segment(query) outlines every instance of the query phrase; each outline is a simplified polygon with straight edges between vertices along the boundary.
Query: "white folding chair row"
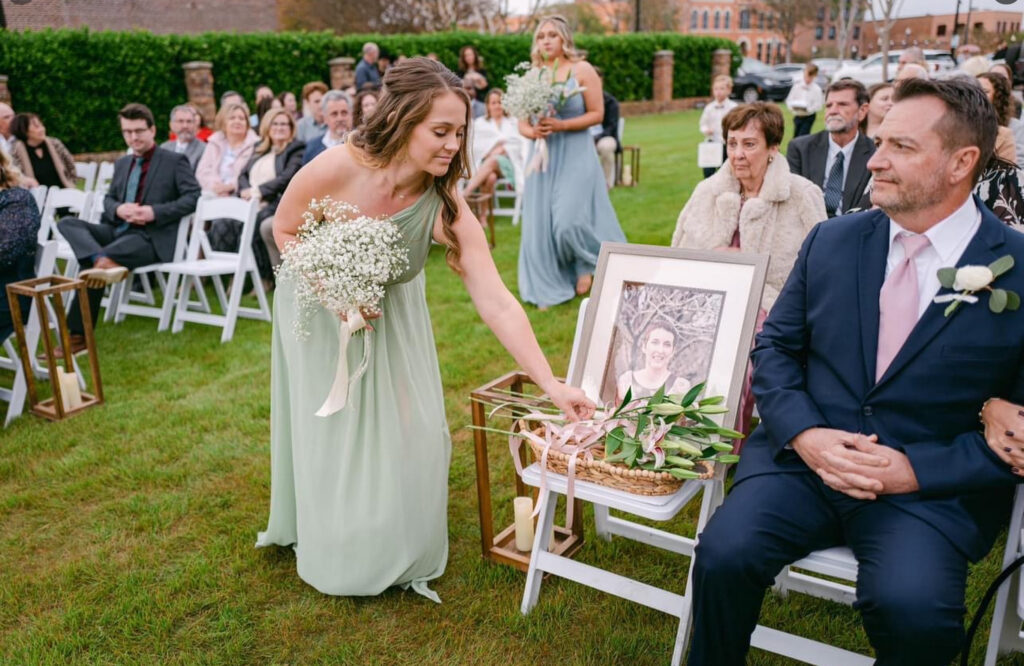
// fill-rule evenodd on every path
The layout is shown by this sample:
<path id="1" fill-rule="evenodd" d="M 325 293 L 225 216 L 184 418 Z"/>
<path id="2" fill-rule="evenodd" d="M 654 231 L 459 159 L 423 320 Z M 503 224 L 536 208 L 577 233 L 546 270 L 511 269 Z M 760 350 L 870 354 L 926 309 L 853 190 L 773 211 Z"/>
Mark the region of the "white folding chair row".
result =
<path id="1" fill-rule="evenodd" d="M 523 198 L 526 186 L 525 167 L 523 153 L 524 145 L 527 141 L 524 137 L 519 145 L 506 144 L 506 153 L 513 165 L 514 177 L 514 183 L 502 177 L 496 182 L 494 194 L 494 204 L 492 212 L 495 216 L 503 215 L 512 217 L 513 227 L 519 223 L 521 216 Z M 508 199 L 512 199 L 512 206 L 508 207 Z"/>
<path id="2" fill-rule="evenodd" d="M 104 196 L 109 187 L 114 171 L 114 163 L 107 161 L 99 163 L 98 171 L 95 183 L 94 190 L 100 199 Z"/>
<path id="3" fill-rule="evenodd" d="M 49 187 L 41 185 L 30 189 L 30 192 L 34 197 L 37 207 L 40 212 L 43 210 Z"/>
<path id="4" fill-rule="evenodd" d="M 1011 652 L 1024 652 L 1024 594 L 1023 573 L 1019 570 L 1001 585 L 997 594 L 990 634 L 984 664 L 988 666 L 994 666 L 999 655 Z M 1018 485 L 1016 491 L 1002 564 L 1003 569 L 1024 554 L 1024 485 Z"/>
<path id="5" fill-rule="evenodd" d="M 42 211 L 38 240 L 40 244 L 53 239 L 58 242 L 57 259 L 65 262 L 63 275 L 67 277 L 74 277 L 78 273 L 79 265 L 73 251 L 67 242 L 60 234 L 57 228 L 56 210 L 63 208 L 70 209 L 72 213 L 80 218 L 88 221 L 92 216 L 94 200 L 94 193 L 70 188 L 61 188 L 54 186 L 49 189 Z"/>
<path id="6" fill-rule="evenodd" d="M 27 391 L 25 372 L 14 344 L 15 335 L 13 333 L 0 343 L 0 368 L 14 372 L 14 378 L 11 388 L 0 388 L 0 400 L 8 403 L 4 426 L 8 425 L 23 412 Z M 25 319 L 25 332 L 30 361 L 30 369 L 37 378 L 48 378 L 48 369 L 40 363 L 36 356 L 38 349 L 41 331 L 36 305 L 34 299 Z M 57 251 L 57 241 L 49 241 L 37 247 L 36 276 L 41 277 L 52 275 L 55 267 Z M 78 371 L 77 361 L 73 360 L 75 369 L 80 379 L 80 384 L 84 387 L 82 373 Z M 55 316 L 51 309 L 48 317 L 52 328 L 55 324 Z"/>
<path id="7" fill-rule="evenodd" d="M 271 322 L 271 313 L 251 247 L 259 204 L 256 200 L 246 201 L 236 197 L 200 199 L 194 218 L 185 259 L 161 265 L 160 269 L 168 273 L 166 295 L 178 293 L 173 317 L 172 332 L 180 332 L 187 321 L 222 327 L 221 343 L 231 340 L 239 316 Z M 231 219 L 242 223 L 238 250 L 234 252 L 213 251 L 206 233 L 206 224 L 218 219 Z M 193 289 L 201 296 L 203 289 L 201 280 L 204 276 L 211 278 L 222 310 L 221 314 L 212 313 L 199 302 L 191 300 Z M 258 308 L 241 307 L 240 303 L 247 276 L 251 278 L 258 303 Z M 170 322 L 166 297 L 159 330 L 164 330 Z M 226 294 L 222 281 L 224 275 L 231 275 L 230 295 Z M 178 292 L 179 281 L 182 289 Z"/>

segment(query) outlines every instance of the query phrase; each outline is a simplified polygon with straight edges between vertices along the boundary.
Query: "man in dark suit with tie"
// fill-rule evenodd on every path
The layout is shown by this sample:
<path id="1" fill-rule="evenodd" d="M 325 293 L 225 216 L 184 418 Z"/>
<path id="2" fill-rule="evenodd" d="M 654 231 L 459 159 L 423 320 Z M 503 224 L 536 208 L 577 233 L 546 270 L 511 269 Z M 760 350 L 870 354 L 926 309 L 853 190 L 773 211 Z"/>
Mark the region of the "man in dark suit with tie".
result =
<path id="1" fill-rule="evenodd" d="M 994 109 L 974 82 L 958 79 L 945 81 L 911 80 L 896 88 L 895 103 L 879 129 L 878 148 L 868 165 L 875 177 L 871 200 L 879 208 L 820 223 L 807 237 L 787 283 L 767 319 L 753 352 L 753 387 L 762 422 L 745 445 L 732 490 L 701 535 L 696 550 L 693 583 L 695 625 L 690 665 L 743 665 L 765 592 L 783 566 L 820 549 L 846 544 L 854 553 L 859 565 L 856 602 L 879 665 L 948 664 L 962 643 L 967 564 L 986 555 L 1005 520 L 1012 486 L 1020 479 L 992 452 L 979 431 L 978 412 L 989 396 L 1024 401 L 1024 310 L 999 310 L 989 291 L 978 291 L 976 303 L 961 302 L 951 314 L 932 298 L 958 294 L 939 286 L 939 267 L 986 266 L 1004 256 L 1024 256 L 1024 235 L 1007 228 L 972 195 L 973 186 L 993 151 L 997 125 Z M 1024 294 L 1024 265 L 996 277 L 992 287 Z"/>
<path id="2" fill-rule="evenodd" d="M 825 112 L 825 130 L 806 136 L 794 138 L 788 145 L 786 156 L 791 172 L 802 176 L 820 186 L 824 194 L 827 213 L 830 218 L 849 211 L 859 205 L 870 177 L 866 164 L 875 150 L 873 141 L 858 130 L 868 111 L 870 97 L 862 84 L 852 80 L 841 80 L 830 85 L 826 93 Z"/>
<path id="3" fill-rule="evenodd" d="M 89 304 L 92 321 L 96 321 L 104 286 L 125 279 L 129 269 L 172 260 L 180 219 L 193 212 L 201 191 L 186 155 L 158 148 L 155 143 L 156 129 L 152 112 L 143 104 L 129 104 L 119 111 L 120 129 L 131 152 L 116 162 L 110 187 L 103 201 L 103 212 L 99 225 L 75 218 L 65 218 L 58 223 L 58 229 L 71 247 L 83 269 L 79 274 L 89 288 Z M 72 309 L 68 322 L 73 354 L 84 349 L 84 327 L 78 307 Z"/>

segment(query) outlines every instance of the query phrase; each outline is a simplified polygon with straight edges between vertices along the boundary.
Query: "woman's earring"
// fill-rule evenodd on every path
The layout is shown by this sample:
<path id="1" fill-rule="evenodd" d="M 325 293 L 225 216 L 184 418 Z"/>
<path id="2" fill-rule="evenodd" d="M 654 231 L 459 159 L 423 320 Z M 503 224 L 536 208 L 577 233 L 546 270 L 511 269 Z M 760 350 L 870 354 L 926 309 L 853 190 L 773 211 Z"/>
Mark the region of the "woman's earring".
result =
<path id="1" fill-rule="evenodd" d="M 769 164 L 772 163 L 772 162 L 774 158 L 773 156 L 769 156 L 768 160 L 767 160 Z"/>

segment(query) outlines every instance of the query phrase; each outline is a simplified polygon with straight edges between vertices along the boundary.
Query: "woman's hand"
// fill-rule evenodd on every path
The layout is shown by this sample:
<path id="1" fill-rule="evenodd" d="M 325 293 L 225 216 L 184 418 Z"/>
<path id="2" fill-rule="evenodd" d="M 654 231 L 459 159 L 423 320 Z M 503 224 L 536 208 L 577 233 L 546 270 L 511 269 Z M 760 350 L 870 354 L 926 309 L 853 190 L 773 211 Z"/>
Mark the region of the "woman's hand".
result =
<path id="1" fill-rule="evenodd" d="M 987 402 L 982 411 L 982 421 L 985 427 L 984 435 L 989 446 L 998 457 L 1012 467 L 1013 474 L 1024 477 L 1024 407 L 999 399 L 992 399 Z"/>
<path id="2" fill-rule="evenodd" d="M 235 186 L 231 184 L 227 183 L 218 183 L 213 186 L 214 193 L 218 196 L 228 196 L 232 194 L 235 190 Z"/>
<path id="3" fill-rule="evenodd" d="M 581 389 L 569 386 L 557 381 L 554 386 L 547 392 L 555 406 L 562 410 L 570 421 L 577 421 L 583 419 L 588 419 L 592 417 L 596 408 L 595 404 L 589 399 Z"/>
<path id="4" fill-rule="evenodd" d="M 565 121 L 552 117 L 546 117 L 539 120 L 537 127 L 538 131 L 542 132 L 542 136 L 547 136 L 556 132 L 564 131 L 565 127 Z"/>

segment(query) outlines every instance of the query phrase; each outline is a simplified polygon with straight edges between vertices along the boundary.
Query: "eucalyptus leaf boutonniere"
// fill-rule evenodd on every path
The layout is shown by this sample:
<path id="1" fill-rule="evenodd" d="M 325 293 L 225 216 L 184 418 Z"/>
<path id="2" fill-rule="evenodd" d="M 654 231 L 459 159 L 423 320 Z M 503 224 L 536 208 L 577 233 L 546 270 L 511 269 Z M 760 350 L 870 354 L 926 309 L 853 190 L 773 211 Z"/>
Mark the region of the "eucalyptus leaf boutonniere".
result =
<path id="1" fill-rule="evenodd" d="M 994 313 L 1000 313 L 1006 310 L 1017 310 L 1021 304 L 1020 296 L 1015 291 L 991 287 L 992 283 L 1001 275 L 1013 268 L 1015 259 L 1010 255 L 1004 255 L 987 266 L 969 265 L 958 268 L 952 267 L 940 268 L 937 273 L 941 286 L 953 290 L 958 293 L 945 294 L 934 297 L 934 303 L 949 303 L 944 313 L 948 318 L 962 302 L 975 303 L 979 300 L 975 294 L 980 291 L 990 291 L 989 308 Z"/>

